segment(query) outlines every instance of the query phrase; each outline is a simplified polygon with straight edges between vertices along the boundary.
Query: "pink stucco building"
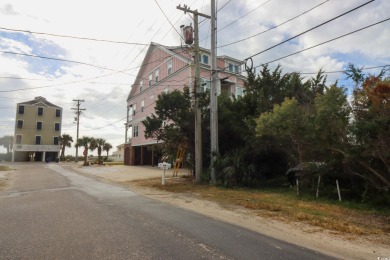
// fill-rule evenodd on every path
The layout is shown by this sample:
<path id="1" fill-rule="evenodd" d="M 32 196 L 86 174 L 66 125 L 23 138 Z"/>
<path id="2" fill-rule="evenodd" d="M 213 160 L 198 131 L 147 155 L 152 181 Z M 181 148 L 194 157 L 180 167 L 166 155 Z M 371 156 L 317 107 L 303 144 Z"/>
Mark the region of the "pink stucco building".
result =
<path id="1" fill-rule="evenodd" d="M 125 164 L 130 165 L 157 165 L 157 155 L 154 150 L 157 140 L 145 138 L 143 121 L 154 112 L 155 103 L 159 94 L 181 89 L 185 86 L 193 86 L 195 72 L 193 54 L 188 47 L 177 46 L 173 47 L 163 46 L 156 43 L 151 43 L 149 47 L 127 99 L 127 108 L 126 139 L 124 157 Z M 243 95 L 245 77 L 241 75 L 240 60 L 235 59 L 227 56 L 221 56 L 217 57 L 218 77 L 220 81 L 219 93 L 230 93 L 236 97 Z M 211 60 L 210 51 L 206 49 L 201 49 L 200 60 L 201 91 L 206 91 L 210 88 L 211 72 Z"/>

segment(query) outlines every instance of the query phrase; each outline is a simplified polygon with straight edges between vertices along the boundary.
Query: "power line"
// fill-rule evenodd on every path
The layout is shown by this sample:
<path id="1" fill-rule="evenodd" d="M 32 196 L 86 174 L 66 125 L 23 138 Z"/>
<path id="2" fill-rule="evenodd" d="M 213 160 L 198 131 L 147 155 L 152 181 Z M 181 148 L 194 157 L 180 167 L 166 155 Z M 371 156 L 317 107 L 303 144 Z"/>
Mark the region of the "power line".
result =
<path id="1" fill-rule="evenodd" d="M 44 88 L 60 86 L 65 85 L 78 83 L 86 81 L 93 79 L 97 79 L 98 78 L 110 76 L 118 73 L 110 73 L 112 74 L 107 74 L 90 78 L 87 79 L 74 81 L 61 83 L 52 85 L 39 86 L 39 87 L 24 88 L 9 90 L 0 90 L 0 93 L 9 92 L 13 92 L 25 90 L 30 90 Z"/>
<path id="2" fill-rule="evenodd" d="M 303 12 L 296 16 L 281 23 L 268 29 L 253 35 L 230 43 L 219 46 L 216 48 L 220 48 L 235 44 L 249 39 L 267 32 L 272 30 L 287 23 L 292 21 L 297 18 L 298 18 L 303 15 L 326 3 L 327 2 L 331 0 L 327 0 L 323 2 Z"/>
<path id="3" fill-rule="evenodd" d="M 217 13 L 221 10 L 233 0 L 230 0 L 228 1 L 221 7 L 217 10 Z"/>
<path id="4" fill-rule="evenodd" d="M 111 76 L 116 74 L 122 72 L 134 69 L 139 68 L 143 66 L 157 62 L 159 62 L 165 59 L 180 55 L 183 52 L 179 52 L 177 53 L 163 57 L 145 64 L 128 69 L 126 69 L 112 73 L 94 77 L 82 80 L 73 81 L 69 82 L 62 83 L 51 85 L 40 86 L 38 87 L 24 88 L 9 90 L 0 90 L 0 93 L 9 92 L 13 92 L 26 90 L 30 90 L 44 88 L 59 86 L 65 85 L 78 83 L 87 81 L 99 78 Z M 132 76 L 136 76 L 131 74 L 126 73 L 126 74 Z M 145 79 L 147 78 L 142 78 Z"/>
<path id="5" fill-rule="evenodd" d="M 87 130 L 83 130 L 85 131 L 89 131 L 98 130 L 104 128 L 108 126 L 113 125 L 127 118 L 127 116 L 125 117 L 120 119 L 112 123 L 110 123 L 106 125 L 96 128 Z"/>
<path id="6" fill-rule="evenodd" d="M 322 26 L 341 17 L 358 9 L 376 0 L 372 0 L 365 3 L 346 12 L 335 17 L 307 30 L 288 39 L 281 42 L 266 49 L 255 54 L 254 54 L 246 59 L 244 60 L 247 60 L 265 52 L 274 48 L 281 45 L 282 44 L 292 40 L 304 34 Z"/>
<path id="7" fill-rule="evenodd" d="M 293 53 L 271 61 L 264 63 L 261 65 L 255 66 L 258 67 L 267 64 L 283 59 L 294 55 L 305 51 L 319 46 L 333 41 L 344 37 L 371 27 L 387 21 L 390 20 L 390 18 L 388 18 L 384 20 L 378 22 L 364 27 L 348 33 L 334 38 L 318 44 L 304 49 Z"/>
<path id="8" fill-rule="evenodd" d="M 65 35 L 55 34 L 51 33 L 39 32 L 32 31 L 19 29 L 14 29 L 2 27 L 0 27 L 0 30 L 12 31 L 17 32 L 22 32 L 31 34 L 35 34 L 51 36 L 65 38 L 69 38 L 81 40 L 85 40 L 94 41 L 111 43 L 120 44 L 135 45 L 139 45 L 144 46 L 142 45 L 147 45 L 149 44 L 137 43 L 131 42 L 117 41 L 101 39 L 91 38 L 75 36 Z"/>
<path id="9" fill-rule="evenodd" d="M 174 28 L 178 35 L 182 38 L 182 36 L 177 30 L 171 22 L 161 7 L 157 1 L 158 0 L 155 0 L 156 3 L 159 8 L 165 17 L 172 27 L 173 28 Z"/>
<path id="10" fill-rule="evenodd" d="M 66 62 L 74 63 L 84 65 L 93 67 L 106 70 L 115 71 L 115 72 L 127 74 L 125 72 L 112 69 L 104 67 L 99 66 L 92 64 L 79 61 L 65 59 L 52 57 L 43 56 L 31 54 L 21 53 L 16 52 L 4 51 L 0 50 L 0 53 L 16 55 L 31 57 L 36 58 L 52 60 Z"/>
<path id="11" fill-rule="evenodd" d="M 269 2 L 273 0 L 269 0 L 261 4 L 249 12 L 242 16 L 230 23 L 221 28 L 222 29 L 217 30 L 217 32 L 221 31 L 227 27 L 238 21 L 243 18 L 247 16 L 259 8 L 263 6 Z"/>
<path id="12" fill-rule="evenodd" d="M 390 64 L 385 65 L 377 66 L 376 66 L 364 68 L 364 67 L 360 69 L 365 70 L 381 68 L 384 68 L 390 66 Z M 337 71 L 324 71 L 323 73 L 329 74 L 338 73 L 343 73 L 347 71 L 348 70 L 341 70 Z M 299 74 L 303 75 L 308 74 L 318 74 L 318 72 L 299 72 Z"/>
<path id="13" fill-rule="evenodd" d="M 19 80 L 36 81 L 47 81 L 52 82 L 55 80 L 51 79 L 38 79 L 32 78 L 16 77 L 0 76 L 0 79 L 8 79 Z M 123 83 L 107 82 L 89 81 L 88 81 L 84 83 L 87 83 L 91 84 L 108 85 L 131 85 L 128 83 Z"/>
<path id="14" fill-rule="evenodd" d="M 7 76 L 0 76 L 0 78 L 8 79 L 21 80 L 29 80 L 44 81 L 52 81 L 47 79 L 43 79 L 27 78 L 21 77 Z"/>

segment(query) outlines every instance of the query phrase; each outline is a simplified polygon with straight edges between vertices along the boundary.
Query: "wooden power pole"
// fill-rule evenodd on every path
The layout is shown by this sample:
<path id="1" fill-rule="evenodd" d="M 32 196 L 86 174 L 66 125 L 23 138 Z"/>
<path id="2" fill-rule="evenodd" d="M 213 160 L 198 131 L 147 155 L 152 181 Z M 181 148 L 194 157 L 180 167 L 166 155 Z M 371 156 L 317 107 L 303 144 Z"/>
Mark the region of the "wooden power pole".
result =
<path id="1" fill-rule="evenodd" d="M 195 73 L 194 96 L 195 123 L 195 174 L 197 184 L 201 181 L 202 163 L 202 140 L 201 117 L 201 110 L 199 106 L 198 95 L 200 92 L 200 64 L 199 57 L 200 59 L 199 40 L 198 17 L 201 16 L 210 19 L 210 16 L 200 13 L 196 10 L 191 10 L 185 4 L 183 8 L 180 5 L 176 8 L 185 12 L 183 13 L 189 13 L 193 14 L 194 24 L 194 61 Z"/>
<path id="2" fill-rule="evenodd" d="M 211 0 L 211 61 L 211 76 L 210 101 L 210 132 L 211 154 L 211 181 L 214 185 L 216 182 L 216 175 L 214 165 L 214 156 L 219 153 L 218 136 L 218 103 L 217 105 L 218 88 L 219 84 L 218 83 L 217 59 L 216 48 L 216 15 L 215 0 Z"/>
<path id="3" fill-rule="evenodd" d="M 70 108 L 73 110 L 78 110 L 74 113 L 76 114 L 77 126 L 77 132 L 76 143 L 77 145 L 77 142 L 79 138 L 79 118 L 82 110 L 87 110 L 85 109 L 80 109 L 80 102 L 84 102 L 84 100 L 76 99 L 78 100 L 72 100 L 76 102 L 77 102 L 76 107 L 77 108 Z M 78 160 L 78 146 L 76 145 L 76 156 L 75 161 L 77 164 Z"/>

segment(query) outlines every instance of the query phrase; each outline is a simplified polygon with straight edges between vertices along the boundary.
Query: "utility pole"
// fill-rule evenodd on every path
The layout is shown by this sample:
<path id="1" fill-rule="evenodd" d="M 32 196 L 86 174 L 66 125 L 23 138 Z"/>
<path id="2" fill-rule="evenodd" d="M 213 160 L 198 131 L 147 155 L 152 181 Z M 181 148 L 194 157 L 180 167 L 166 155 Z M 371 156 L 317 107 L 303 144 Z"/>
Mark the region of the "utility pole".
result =
<path id="1" fill-rule="evenodd" d="M 212 76 L 210 92 L 210 131 L 211 153 L 211 182 L 216 183 L 215 169 L 213 165 L 214 163 L 214 155 L 218 154 L 219 150 L 218 139 L 218 107 L 217 103 L 218 89 L 218 76 L 217 65 L 216 42 L 216 10 L 215 0 L 211 0 L 211 70 Z"/>
<path id="2" fill-rule="evenodd" d="M 182 8 L 180 5 L 176 8 L 185 12 L 183 13 L 189 13 L 193 14 L 194 24 L 194 61 L 195 73 L 194 96 L 195 123 L 195 174 L 197 184 L 201 181 L 202 163 L 202 143 L 201 114 L 201 110 L 199 106 L 198 95 L 200 92 L 200 65 L 199 58 L 200 54 L 199 45 L 199 37 L 198 20 L 198 16 L 201 16 L 210 19 L 210 16 L 200 13 L 197 10 L 193 11 L 185 5 Z"/>
<path id="3" fill-rule="evenodd" d="M 76 99 L 78 100 L 72 100 L 76 102 L 77 102 L 76 107 L 77 108 L 70 108 L 73 110 L 78 110 L 74 113 L 76 114 L 77 126 L 77 131 L 76 144 L 79 139 L 79 118 L 82 110 L 87 110 L 85 109 L 80 109 L 80 102 L 84 102 L 84 100 Z M 76 145 L 76 156 L 75 161 L 77 164 L 78 160 L 78 146 Z"/>

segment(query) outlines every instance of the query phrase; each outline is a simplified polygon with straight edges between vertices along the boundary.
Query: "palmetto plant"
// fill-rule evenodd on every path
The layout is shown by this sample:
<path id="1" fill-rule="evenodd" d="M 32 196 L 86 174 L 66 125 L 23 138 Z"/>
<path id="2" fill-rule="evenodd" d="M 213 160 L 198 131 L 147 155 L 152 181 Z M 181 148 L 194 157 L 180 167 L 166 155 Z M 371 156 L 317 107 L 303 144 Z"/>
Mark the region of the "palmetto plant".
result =
<path id="1" fill-rule="evenodd" d="M 101 155 L 103 148 L 104 150 L 104 145 L 106 144 L 106 140 L 102 138 L 99 138 L 95 139 L 91 142 L 90 149 L 93 150 L 97 149 L 98 155 L 98 164 L 102 164 Z"/>
<path id="2" fill-rule="evenodd" d="M 59 141 L 61 148 L 61 153 L 60 157 L 63 162 L 65 159 L 65 147 L 71 147 L 71 143 L 73 142 L 73 138 L 70 135 L 66 134 L 61 135 L 63 136 L 59 136 Z"/>
<path id="3" fill-rule="evenodd" d="M 84 166 L 85 166 L 89 165 L 87 163 L 88 153 L 88 149 L 90 149 L 90 146 L 94 139 L 90 137 L 84 136 L 83 137 L 78 139 L 76 145 L 78 147 L 84 147 L 83 156 L 84 154 Z"/>
<path id="4" fill-rule="evenodd" d="M 107 152 L 106 160 L 107 158 L 108 160 L 108 154 L 110 149 L 112 149 L 112 145 L 111 144 L 106 142 L 103 146 L 103 150 Z"/>

